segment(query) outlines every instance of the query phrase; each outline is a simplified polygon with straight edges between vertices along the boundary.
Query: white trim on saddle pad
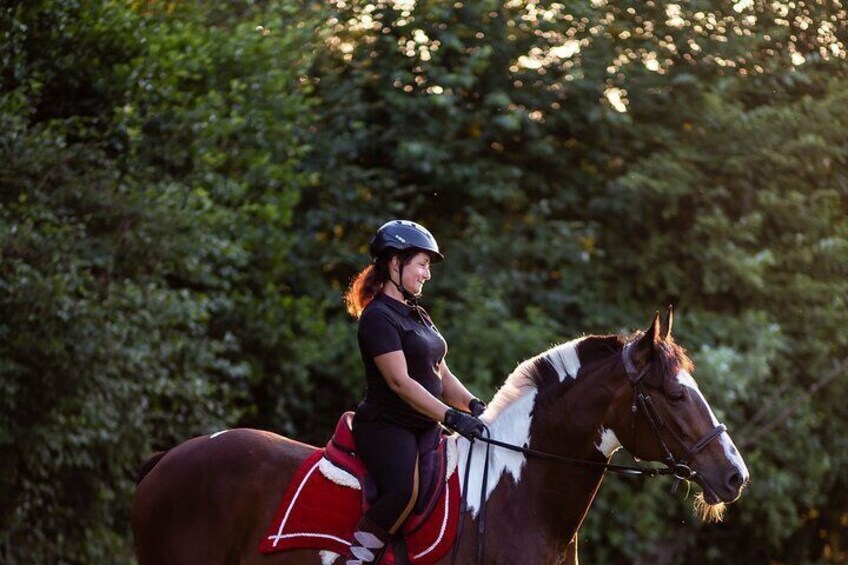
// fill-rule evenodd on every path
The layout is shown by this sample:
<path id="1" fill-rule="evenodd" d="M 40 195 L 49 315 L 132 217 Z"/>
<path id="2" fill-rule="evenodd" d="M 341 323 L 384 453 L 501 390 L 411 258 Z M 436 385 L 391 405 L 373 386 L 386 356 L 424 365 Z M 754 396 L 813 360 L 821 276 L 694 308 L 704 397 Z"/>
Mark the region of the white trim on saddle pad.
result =
<path id="1" fill-rule="evenodd" d="M 361 490 L 361 486 L 359 481 L 356 477 L 345 470 L 335 465 L 324 456 L 320 460 L 318 467 L 323 476 L 329 480 L 339 485 L 357 490 Z"/>
<path id="2" fill-rule="evenodd" d="M 458 451 L 456 437 L 445 437 L 446 461 L 446 466 L 445 481 L 447 482 L 451 478 L 457 467 L 458 457 Z"/>
<path id="3" fill-rule="evenodd" d="M 413 556 L 413 559 L 417 560 L 436 549 L 442 541 L 446 532 L 447 525 L 450 514 L 450 506 L 446 502 L 441 522 L 439 533 L 436 539 L 428 548 Z M 450 500 L 450 485 L 448 482 L 445 486 L 445 492 L 444 496 L 447 502 Z"/>

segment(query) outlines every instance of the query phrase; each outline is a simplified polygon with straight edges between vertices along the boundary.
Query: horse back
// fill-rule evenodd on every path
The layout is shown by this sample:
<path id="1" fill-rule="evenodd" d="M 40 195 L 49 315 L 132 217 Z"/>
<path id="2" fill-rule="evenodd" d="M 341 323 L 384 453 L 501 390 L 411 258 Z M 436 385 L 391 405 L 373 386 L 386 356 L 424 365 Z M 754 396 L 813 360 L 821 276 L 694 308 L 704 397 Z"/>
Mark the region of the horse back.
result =
<path id="1" fill-rule="evenodd" d="M 137 555 L 140 565 L 197 563 L 216 564 L 244 562 L 249 554 L 256 552 L 262 535 L 274 516 L 276 505 L 297 468 L 317 448 L 268 432 L 246 429 L 236 429 L 191 439 L 163 454 L 157 454 L 145 464 L 149 471 L 140 479 L 133 502 L 132 521 Z"/>
<path id="2" fill-rule="evenodd" d="M 149 457 L 142 465 L 137 476 L 136 485 L 138 485 L 161 459 L 167 454 L 167 451 L 160 451 Z"/>

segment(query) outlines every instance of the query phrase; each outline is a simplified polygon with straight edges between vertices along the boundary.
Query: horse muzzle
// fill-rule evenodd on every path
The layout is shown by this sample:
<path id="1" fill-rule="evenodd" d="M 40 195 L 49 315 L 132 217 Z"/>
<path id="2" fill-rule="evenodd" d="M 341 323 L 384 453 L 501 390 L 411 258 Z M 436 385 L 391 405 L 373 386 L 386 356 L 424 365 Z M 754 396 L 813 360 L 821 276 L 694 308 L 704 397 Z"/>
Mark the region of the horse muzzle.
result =
<path id="1" fill-rule="evenodd" d="M 749 478 L 746 472 L 735 467 L 718 472 L 711 476 L 693 471 L 690 479 L 695 481 L 702 488 L 704 499 L 708 504 L 731 503 L 738 499 L 748 482 Z"/>

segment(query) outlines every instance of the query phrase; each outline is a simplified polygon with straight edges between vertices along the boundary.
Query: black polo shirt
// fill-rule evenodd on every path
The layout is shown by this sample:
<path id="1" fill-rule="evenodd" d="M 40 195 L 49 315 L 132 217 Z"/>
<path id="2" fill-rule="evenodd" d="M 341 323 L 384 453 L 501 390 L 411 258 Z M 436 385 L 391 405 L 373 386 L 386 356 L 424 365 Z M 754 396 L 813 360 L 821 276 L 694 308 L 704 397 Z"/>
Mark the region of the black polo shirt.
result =
<path id="1" fill-rule="evenodd" d="M 418 412 L 392 391 L 374 361 L 376 356 L 395 351 L 403 351 L 410 377 L 419 383 L 435 397 L 441 399 L 443 387 L 439 372 L 439 366 L 447 351 L 447 344 L 426 312 L 420 307 L 415 308 L 382 293 L 376 296 L 365 308 L 359 320 L 358 339 L 361 354 L 365 368 L 367 391 L 364 403 L 358 408 L 358 412 L 371 412 L 370 416 L 361 414 L 367 418 L 381 418 L 408 427 L 422 429 L 435 425 L 433 420 Z"/>

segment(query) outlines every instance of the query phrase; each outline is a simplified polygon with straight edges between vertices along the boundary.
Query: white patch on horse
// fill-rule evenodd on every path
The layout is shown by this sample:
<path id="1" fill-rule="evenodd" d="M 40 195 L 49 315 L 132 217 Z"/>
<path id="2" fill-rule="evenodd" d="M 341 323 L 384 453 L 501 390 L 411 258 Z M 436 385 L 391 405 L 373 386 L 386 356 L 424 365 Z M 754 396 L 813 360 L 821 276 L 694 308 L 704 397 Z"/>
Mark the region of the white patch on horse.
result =
<path id="1" fill-rule="evenodd" d="M 749 480 L 749 472 L 746 465 L 739 452 L 728 433 L 726 431 L 719 436 L 718 440 L 724 450 L 726 458 L 732 463 L 745 481 Z M 707 409 L 714 426 L 718 426 L 719 423 L 711 407 L 704 397 L 693 377 L 686 370 L 682 370 L 677 373 L 676 377 L 679 383 L 689 388 L 701 401 Z"/>
<path id="2" fill-rule="evenodd" d="M 580 365 L 577 349 L 577 344 L 585 338 L 579 338 L 557 346 L 545 353 L 551 363 L 557 372 L 561 383 L 567 377 L 576 378 Z"/>
<path id="3" fill-rule="evenodd" d="M 533 380 L 532 368 L 537 357 L 546 357 L 562 381 L 567 377 L 576 378 L 580 365 L 576 348 L 582 337 L 556 346 L 547 351 L 518 365 L 495 395 L 480 419 L 488 426 L 492 438 L 517 446 L 530 446 L 530 430 L 535 399 L 538 391 Z M 481 490 L 486 448 L 484 442 L 475 442 L 471 458 L 468 485 L 464 485 L 466 464 L 469 454 L 469 442 L 463 438 L 458 438 L 460 480 L 464 491 L 468 486 L 467 499 L 468 508 L 474 518 L 481 507 Z M 487 485 L 485 496 L 486 501 L 505 474 L 510 475 L 515 483 L 519 482 L 526 459 L 522 453 L 492 446 L 489 453 Z"/>
<path id="4" fill-rule="evenodd" d="M 361 490 L 361 486 L 359 480 L 353 475 L 330 462 L 326 457 L 322 457 L 319 463 L 319 469 L 322 475 L 332 482 L 339 485 L 357 490 Z"/>
<path id="5" fill-rule="evenodd" d="M 209 439 L 214 439 L 220 436 L 221 435 L 233 430 L 222 430 L 224 431 L 219 431 L 214 433 L 209 436 Z"/>
<path id="6" fill-rule="evenodd" d="M 321 565 L 331 565 L 340 555 L 336 553 L 328 550 L 322 550 L 318 553 L 321 560 Z"/>
<path id="7" fill-rule="evenodd" d="M 602 428 L 600 431 L 600 438 L 599 443 L 596 444 L 596 448 L 607 458 L 611 457 L 622 445 L 615 434 L 612 429 Z"/>

